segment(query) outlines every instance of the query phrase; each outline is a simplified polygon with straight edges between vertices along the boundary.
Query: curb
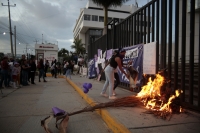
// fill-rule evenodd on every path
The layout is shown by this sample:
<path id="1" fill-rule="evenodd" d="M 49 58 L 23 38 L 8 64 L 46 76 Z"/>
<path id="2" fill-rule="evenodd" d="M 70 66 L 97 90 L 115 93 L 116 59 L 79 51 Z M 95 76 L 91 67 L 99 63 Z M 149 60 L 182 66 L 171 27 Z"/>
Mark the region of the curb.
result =
<path id="1" fill-rule="evenodd" d="M 95 112 L 101 116 L 104 121 L 112 131 L 112 132 L 117 133 L 131 133 L 125 126 L 120 123 L 110 115 L 110 114 L 107 110 L 103 109 L 99 109 L 95 111 Z M 96 105 L 96 102 L 92 99 L 90 97 L 89 98 L 87 94 L 83 93 L 82 89 L 80 88 L 74 83 L 70 80 L 66 78 L 65 78 L 68 83 L 81 95 L 86 102 L 92 106 Z"/>

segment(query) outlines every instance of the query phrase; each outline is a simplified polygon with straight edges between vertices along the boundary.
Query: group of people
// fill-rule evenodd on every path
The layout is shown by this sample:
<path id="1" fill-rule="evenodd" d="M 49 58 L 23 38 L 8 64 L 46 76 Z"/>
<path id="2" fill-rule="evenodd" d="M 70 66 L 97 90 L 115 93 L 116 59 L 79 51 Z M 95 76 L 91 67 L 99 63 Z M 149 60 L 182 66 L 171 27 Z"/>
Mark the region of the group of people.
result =
<path id="1" fill-rule="evenodd" d="M 19 60 L 15 60 L 11 58 L 9 59 L 6 57 L 4 57 L 0 63 L 0 78 L 1 76 L 0 84 L 0 88 L 4 87 L 8 87 L 19 88 L 23 86 L 27 86 L 30 84 L 28 83 L 35 84 L 35 75 L 37 68 L 39 72 L 39 82 L 41 82 L 41 78 L 43 78 L 43 81 L 46 82 L 45 78 L 48 67 L 49 69 L 48 61 L 44 64 L 42 59 L 41 58 L 36 67 L 35 59 L 36 58 L 34 58 L 27 60 L 24 55 L 21 56 L 23 57 Z"/>

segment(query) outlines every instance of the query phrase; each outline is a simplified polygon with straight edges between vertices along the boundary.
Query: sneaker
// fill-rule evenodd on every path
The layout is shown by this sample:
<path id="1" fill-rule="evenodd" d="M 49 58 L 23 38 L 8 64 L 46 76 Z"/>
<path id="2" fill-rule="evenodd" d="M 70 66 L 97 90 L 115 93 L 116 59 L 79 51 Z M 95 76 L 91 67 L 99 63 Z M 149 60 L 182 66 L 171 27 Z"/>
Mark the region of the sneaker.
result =
<path id="1" fill-rule="evenodd" d="M 108 96 L 106 93 L 102 93 L 101 91 L 100 95 L 105 97 L 109 97 Z"/>
<path id="2" fill-rule="evenodd" d="M 114 96 L 109 96 L 109 99 L 114 100 L 118 98 Z"/>
<path id="3" fill-rule="evenodd" d="M 114 90 L 113 91 L 113 96 L 116 96 L 116 94 Z"/>

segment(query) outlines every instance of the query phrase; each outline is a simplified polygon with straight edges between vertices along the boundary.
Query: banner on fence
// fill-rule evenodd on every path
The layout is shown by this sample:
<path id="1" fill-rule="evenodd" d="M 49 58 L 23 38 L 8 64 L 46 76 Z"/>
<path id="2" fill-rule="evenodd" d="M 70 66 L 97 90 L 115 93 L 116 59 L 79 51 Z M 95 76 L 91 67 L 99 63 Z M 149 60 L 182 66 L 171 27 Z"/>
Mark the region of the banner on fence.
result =
<path id="1" fill-rule="evenodd" d="M 88 77 L 91 78 L 95 78 L 97 76 L 96 73 L 95 63 L 95 59 L 96 58 L 92 59 L 88 62 Z"/>
<path id="2" fill-rule="evenodd" d="M 156 74 L 156 42 L 150 42 L 152 43 L 145 44 L 144 47 L 143 67 L 143 73 L 146 74 Z"/>
<path id="3" fill-rule="evenodd" d="M 143 74 L 142 70 L 143 72 L 142 68 L 143 70 L 142 64 L 143 66 L 143 44 L 137 44 L 139 45 L 135 45 L 130 47 L 125 47 L 124 49 L 126 50 L 126 54 L 124 60 L 123 58 L 123 63 L 126 64 L 130 61 L 133 61 L 132 65 L 134 68 L 138 73 L 137 84 L 136 82 L 137 86 L 141 86 L 142 74 Z M 130 82 L 129 79 L 127 79 L 125 75 L 123 73 L 122 74 L 120 70 L 118 70 L 119 78 L 120 76 L 120 81 L 124 83 L 128 83 Z M 126 69 L 123 70 L 127 71 Z"/>

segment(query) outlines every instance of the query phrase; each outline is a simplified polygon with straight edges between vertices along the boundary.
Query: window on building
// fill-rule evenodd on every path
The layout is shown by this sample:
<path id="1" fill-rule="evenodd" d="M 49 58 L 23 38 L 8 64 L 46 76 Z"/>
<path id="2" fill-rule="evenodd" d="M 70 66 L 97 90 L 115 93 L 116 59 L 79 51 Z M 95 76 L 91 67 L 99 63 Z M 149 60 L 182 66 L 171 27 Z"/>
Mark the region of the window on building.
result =
<path id="1" fill-rule="evenodd" d="M 90 15 L 85 14 L 84 16 L 84 20 L 89 20 L 90 22 Z"/>
<path id="2" fill-rule="evenodd" d="M 99 16 L 99 22 L 104 22 L 104 17 L 103 16 Z"/>
<path id="3" fill-rule="evenodd" d="M 94 15 L 92 15 L 92 21 L 98 21 L 98 16 Z"/>

